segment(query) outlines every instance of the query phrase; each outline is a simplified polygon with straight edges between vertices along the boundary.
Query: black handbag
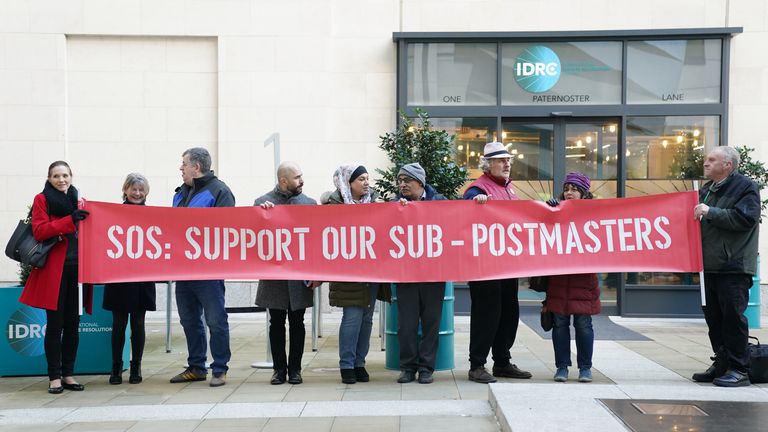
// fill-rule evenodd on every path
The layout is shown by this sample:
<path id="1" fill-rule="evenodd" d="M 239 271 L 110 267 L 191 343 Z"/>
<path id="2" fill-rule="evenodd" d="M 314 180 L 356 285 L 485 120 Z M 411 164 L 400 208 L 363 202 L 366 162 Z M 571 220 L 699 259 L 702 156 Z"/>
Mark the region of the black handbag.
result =
<path id="1" fill-rule="evenodd" d="M 8 257 L 20 263 L 30 265 L 34 267 L 41 268 L 45 265 L 48 254 L 59 239 L 56 237 L 40 242 L 35 239 L 32 233 L 31 223 L 24 220 L 20 220 L 6 247 L 5 252 Z"/>
<path id="2" fill-rule="evenodd" d="M 546 308 L 546 302 L 542 302 L 542 305 L 540 313 L 540 323 L 542 328 L 546 333 L 552 330 L 554 323 L 554 314 Z"/>
<path id="3" fill-rule="evenodd" d="M 750 361 L 750 366 L 749 375 L 751 383 L 768 383 L 768 345 L 762 345 L 756 337 L 749 336 L 750 339 L 754 339 L 757 343 L 755 344 L 750 343 L 748 346 Z"/>
<path id="4" fill-rule="evenodd" d="M 529 288 L 534 291 L 539 292 L 546 292 L 548 287 L 548 276 L 538 276 L 534 277 L 529 277 Z"/>

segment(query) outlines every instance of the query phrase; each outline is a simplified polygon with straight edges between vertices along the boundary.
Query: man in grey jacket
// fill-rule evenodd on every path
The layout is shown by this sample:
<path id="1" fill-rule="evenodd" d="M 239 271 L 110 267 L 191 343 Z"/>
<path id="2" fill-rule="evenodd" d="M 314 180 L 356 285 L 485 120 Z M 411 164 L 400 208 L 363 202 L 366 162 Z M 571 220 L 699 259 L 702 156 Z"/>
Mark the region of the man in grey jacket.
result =
<path id="1" fill-rule="evenodd" d="M 720 146 L 708 154 L 703 165 L 705 175 L 710 181 L 704 184 L 699 192 L 700 204 L 694 207 L 694 218 L 700 221 L 703 252 L 704 282 L 706 304 L 703 309 L 708 328 L 711 345 L 715 355 L 713 364 L 706 371 L 694 374 L 692 380 L 699 382 L 711 382 L 717 386 L 730 387 L 749 386 L 748 324 L 744 314 L 748 301 L 749 291 L 756 268 L 760 212 L 761 208 L 758 187 L 751 179 L 737 172 L 740 160 L 738 152 L 732 147 Z"/>
<path id="2" fill-rule="evenodd" d="M 287 382 L 300 385 L 303 381 L 301 374 L 301 363 L 303 354 L 305 337 L 304 316 L 306 308 L 313 306 L 313 290 L 319 283 L 314 282 L 279 280 L 261 280 L 258 287 L 256 305 L 269 309 L 270 316 L 269 341 L 273 357 L 273 374 L 270 384 L 277 385 Z M 278 168 L 278 183 L 274 189 L 255 200 L 254 205 L 268 210 L 276 205 L 317 205 L 316 201 L 302 193 L 304 183 L 302 171 L 296 163 L 283 161 Z M 289 324 L 289 353 L 287 357 L 285 352 L 286 336 L 285 322 L 287 317 Z"/>

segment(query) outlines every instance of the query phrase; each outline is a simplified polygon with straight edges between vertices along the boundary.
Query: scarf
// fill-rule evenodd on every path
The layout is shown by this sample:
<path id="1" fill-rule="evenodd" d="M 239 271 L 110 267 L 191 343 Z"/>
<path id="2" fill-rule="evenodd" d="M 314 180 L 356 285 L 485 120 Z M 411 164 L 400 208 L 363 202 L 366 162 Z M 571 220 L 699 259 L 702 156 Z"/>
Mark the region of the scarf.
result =
<path id="1" fill-rule="evenodd" d="M 351 176 L 357 169 L 361 165 L 341 165 L 336 171 L 333 176 L 333 183 L 340 192 L 345 204 L 360 203 L 370 203 L 371 201 L 372 189 L 357 202 L 353 200 L 350 187 L 350 180 Z"/>
<path id="2" fill-rule="evenodd" d="M 71 184 L 66 194 L 55 188 L 50 182 L 46 181 L 42 192 L 46 199 L 48 207 L 48 213 L 58 217 L 63 217 L 71 215 L 73 211 L 77 208 L 78 190 L 73 186 Z"/>

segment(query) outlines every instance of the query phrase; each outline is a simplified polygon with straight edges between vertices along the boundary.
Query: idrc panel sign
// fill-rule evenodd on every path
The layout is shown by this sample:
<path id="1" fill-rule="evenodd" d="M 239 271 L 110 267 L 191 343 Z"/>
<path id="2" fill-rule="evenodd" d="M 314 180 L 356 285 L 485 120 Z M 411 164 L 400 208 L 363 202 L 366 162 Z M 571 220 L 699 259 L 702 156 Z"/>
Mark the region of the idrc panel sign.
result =
<path id="1" fill-rule="evenodd" d="M 46 315 L 45 310 L 29 307 L 18 302 L 22 289 L 18 287 L 0 288 L 0 323 L 5 327 L 0 342 L 0 376 L 39 375 L 47 375 L 47 365 L 44 348 L 44 340 L 47 328 Z M 92 374 L 109 373 L 111 369 L 111 347 L 112 313 L 102 309 L 103 286 L 94 286 L 94 315 L 82 315 L 80 322 L 78 355 L 75 366 L 75 374 Z M 123 353 L 123 361 L 126 365 L 129 360 L 129 344 L 125 345 Z"/>
<path id="2" fill-rule="evenodd" d="M 514 68 L 515 78 L 519 86 L 530 93 L 542 93 L 547 91 L 556 85 L 560 78 L 561 70 L 561 66 L 560 59 L 552 49 L 539 45 L 525 49 L 521 54 L 517 56 Z"/>

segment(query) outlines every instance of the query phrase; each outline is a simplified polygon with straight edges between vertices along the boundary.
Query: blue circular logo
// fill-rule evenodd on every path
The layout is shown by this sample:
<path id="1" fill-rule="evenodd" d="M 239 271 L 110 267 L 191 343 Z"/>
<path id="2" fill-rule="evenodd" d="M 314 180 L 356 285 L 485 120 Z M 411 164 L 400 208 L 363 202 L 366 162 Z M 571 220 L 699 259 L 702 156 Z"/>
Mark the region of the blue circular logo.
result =
<path id="1" fill-rule="evenodd" d="M 514 74 L 516 81 L 520 87 L 529 92 L 534 93 L 540 93 L 548 91 L 558 82 L 561 72 L 561 66 L 560 59 L 554 51 L 547 47 L 538 45 L 525 49 L 521 54 L 517 56 L 514 68 Z"/>
<path id="2" fill-rule="evenodd" d="M 39 356 L 44 354 L 44 339 L 47 321 L 45 311 L 27 306 L 22 306 L 10 316 L 6 327 L 8 331 L 6 334 L 9 346 L 15 351 L 21 355 L 32 357 Z"/>

